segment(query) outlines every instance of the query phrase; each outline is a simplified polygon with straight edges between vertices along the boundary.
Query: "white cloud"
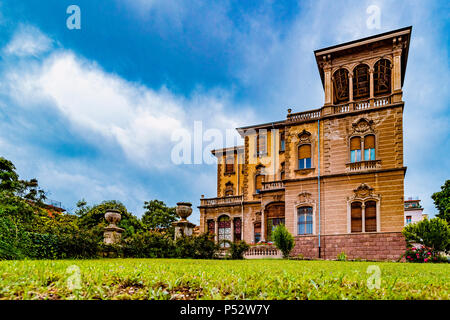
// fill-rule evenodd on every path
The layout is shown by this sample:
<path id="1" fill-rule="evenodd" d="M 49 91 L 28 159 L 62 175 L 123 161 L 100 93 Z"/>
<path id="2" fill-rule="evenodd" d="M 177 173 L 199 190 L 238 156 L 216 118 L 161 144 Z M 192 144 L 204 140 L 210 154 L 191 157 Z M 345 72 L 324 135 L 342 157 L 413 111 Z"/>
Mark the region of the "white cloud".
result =
<path id="1" fill-rule="evenodd" d="M 26 25 L 20 25 L 9 43 L 5 46 L 3 50 L 4 54 L 9 55 L 13 55 L 21 57 L 30 56 L 36 56 L 49 50 L 52 46 L 53 41 L 34 26 Z"/>

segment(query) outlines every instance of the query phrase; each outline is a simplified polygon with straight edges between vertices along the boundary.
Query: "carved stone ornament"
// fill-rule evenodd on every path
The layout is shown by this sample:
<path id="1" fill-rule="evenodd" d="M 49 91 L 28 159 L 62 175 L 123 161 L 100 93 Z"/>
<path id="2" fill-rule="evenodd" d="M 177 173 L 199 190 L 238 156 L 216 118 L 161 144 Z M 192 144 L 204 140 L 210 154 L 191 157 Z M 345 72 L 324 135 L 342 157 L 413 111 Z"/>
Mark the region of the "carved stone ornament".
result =
<path id="1" fill-rule="evenodd" d="M 311 193 L 305 191 L 300 193 L 299 192 L 298 197 L 299 203 L 311 203 L 312 201 L 312 197 Z"/>
<path id="2" fill-rule="evenodd" d="M 372 127 L 374 122 L 372 121 L 374 120 L 368 120 L 364 118 L 361 118 L 356 122 L 352 124 L 353 129 L 354 133 L 362 134 L 365 133 L 369 132 L 373 132 L 373 128 Z"/>
<path id="3" fill-rule="evenodd" d="M 298 135 L 299 141 L 301 144 L 306 143 L 310 143 L 311 141 L 311 133 L 305 130 L 305 129 L 300 133 Z"/>
<path id="4" fill-rule="evenodd" d="M 373 190 L 373 188 L 364 183 L 363 183 L 354 190 L 355 196 L 355 198 L 366 198 L 372 196 Z"/>

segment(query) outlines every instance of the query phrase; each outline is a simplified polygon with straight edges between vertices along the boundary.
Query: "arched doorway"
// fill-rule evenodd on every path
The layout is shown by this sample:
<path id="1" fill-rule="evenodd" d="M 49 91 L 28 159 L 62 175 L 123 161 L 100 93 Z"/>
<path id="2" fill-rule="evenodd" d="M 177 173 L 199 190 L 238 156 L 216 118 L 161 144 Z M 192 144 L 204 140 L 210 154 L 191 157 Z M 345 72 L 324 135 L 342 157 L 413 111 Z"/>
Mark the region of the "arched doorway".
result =
<path id="1" fill-rule="evenodd" d="M 219 217 L 218 222 L 218 239 L 219 243 L 223 240 L 227 240 L 231 241 L 231 222 L 230 217 L 226 215 L 223 215 Z M 222 248 L 223 247 L 229 247 L 229 243 L 221 243 Z"/>
<path id="2" fill-rule="evenodd" d="M 266 236 L 267 241 L 272 241 L 272 237 L 271 236 L 272 232 L 277 226 L 281 224 L 285 224 L 285 206 L 284 202 L 280 202 L 278 203 L 274 203 L 267 205 L 265 209 L 266 225 L 267 226 L 266 230 L 267 238 Z"/>

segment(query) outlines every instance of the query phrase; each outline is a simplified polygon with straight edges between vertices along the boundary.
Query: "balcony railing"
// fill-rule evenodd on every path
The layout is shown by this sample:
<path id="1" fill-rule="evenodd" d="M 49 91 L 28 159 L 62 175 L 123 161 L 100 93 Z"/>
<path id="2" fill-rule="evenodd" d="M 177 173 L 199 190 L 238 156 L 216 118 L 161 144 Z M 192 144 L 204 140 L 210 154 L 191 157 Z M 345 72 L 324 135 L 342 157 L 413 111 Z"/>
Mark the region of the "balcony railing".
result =
<path id="1" fill-rule="evenodd" d="M 321 109 L 317 109 L 309 111 L 296 113 L 288 114 L 287 117 L 287 121 L 292 122 L 308 120 L 320 118 L 321 116 Z"/>
<path id="2" fill-rule="evenodd" d="M 228 205 L 237 204 L 241 203 L 243 199 L 243 195 L 239 195 L 235 196 L 218 197 L 214 198 L 202 198 L 201 201 L 201 206 L 209 206 Z"/>
<path id="3" fill-rule="evenodd" d="M 366 161 L 362 161 L 350 163 L 346 164 L 348 172 L 353 172 L 378 169 L 381 167 L 381 160 L 368 160 Z"/>
<path id="4" fill-rule="evenodd" d="M 284 189 L 284 183 L 281 181 L 274 181 L 270 182 L 263 182 L 263 191 L 271 190 L 275 190 Z"/>
<path id="5" fill-rule="evenodd" d="M 274 246 L 255 246 L 247 250 L 244 254 L 244 258 L 249 259 L 255 259 L 274 258 L 282 258 L 282 254 L 280 250 L 279 250 Z"/>

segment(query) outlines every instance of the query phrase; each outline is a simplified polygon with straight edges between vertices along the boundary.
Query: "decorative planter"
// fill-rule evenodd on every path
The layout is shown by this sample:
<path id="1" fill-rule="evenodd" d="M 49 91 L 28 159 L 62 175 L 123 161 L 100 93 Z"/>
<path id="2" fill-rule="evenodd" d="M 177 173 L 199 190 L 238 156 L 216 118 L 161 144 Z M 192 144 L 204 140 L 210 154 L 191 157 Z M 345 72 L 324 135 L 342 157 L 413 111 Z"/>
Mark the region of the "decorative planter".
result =
<path id="1" fill-rule="evenodd" d="M 192 211 L 192 204 L 188 202 L 178 202 L 177 205 L 176 212 L 179 217 L 183 220 L 185 220 L 191 215 Z"/>

